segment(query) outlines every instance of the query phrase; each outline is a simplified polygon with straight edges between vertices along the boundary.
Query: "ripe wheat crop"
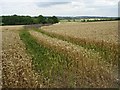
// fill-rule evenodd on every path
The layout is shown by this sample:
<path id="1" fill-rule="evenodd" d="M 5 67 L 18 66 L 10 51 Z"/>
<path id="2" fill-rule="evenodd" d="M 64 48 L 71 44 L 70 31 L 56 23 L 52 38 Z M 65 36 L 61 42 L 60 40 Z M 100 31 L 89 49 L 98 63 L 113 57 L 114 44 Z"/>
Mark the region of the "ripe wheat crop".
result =
<path id="1" fill-rule="evenodd" d="M 42 27 L 42 31 L 41 32 L 48 35 L 49 36 L 57 38 L 68 41 L 69 42 L 79 45 L 87 49 L 91 49 L 91 50 L 99 52 L 104 59 L 104 61 L 109 63 L 113 65 L 113 66 L 117 65 L 118 61 L 118 49 L 119 45 L 118 34 L 118 22 L 95 22 L 93 23 L 67 23 L 57 24 L 52 26 L 48 26 Z"/>
<path id="2" fill-rule="evenodd" d="M 73 78 L 76 78 L 74 82 L 74 79 L 73 80 L 72 85 L 78 87 L 88 87 L 86 86 L 93 87 L 112 87 L 115 85 L 112 83 L 116 82 L 117 77 L 113 75 L 113 72 L 116 72 L 117 75 L 117 71 L 113 69 L 111 65 L 109 64 L 106 64 L 100 60 L 102 60 L 102 58 L 99 54 L 95 53 L 92 52 L 92 51 L 85 49 L 84 48 L 77 45 L 72 44 L 65 41 L 60 40 L 56 38 L 54 38 L 48 37 L 48 36 L 36 31 L 30 31 L 30 34 L 42 45 L 46 47 L 50 48 L 55 51 L 64 54 L 68 59 L 66 66 L 67 64 L 67 71 L 71 70 L 72 67 L 72 69 L 71 73 L 74 72 L 73 75 L 75 75 L 70 77 Z M 69 80 L 70 78 L 67 78 L 71 75 L 68 73 L 68 77 L 65 77 Z M 109 65 L 109 69 L 107 66 Z M 91 83 L 88 83 L 89 82 Z M 109 82 L 111 83 L 108 83 Z M 77 84 L 74 84 L 75 83 Z"/>
<path id="3" fill-rule="evenodd" d="M 3 81 L 4 79 L 3 86 L 6 87 L 18 87 L 16 88 L 24 87 L 37 88 L 35 87 L 55 88 L 59 88 L 63 87 L 64 88 L 68 87 L 75 88 L 113 88 L 118 86 L 118 59 L 119 53 L 118 46 L 119 48 L 118 31 L 118 22 L 112 21 L 114 22 L 91 22 L 93 23 L 87 22 L 80 22 L 82 23 L 77 22 L 61 23 L 48 26 L 44 26 L 41 28 L 36 30 L 32 29 L 23 28 L 22 26 L 4 26 L 2 32 L 3 36 L 2 47 L 3 50 L 2 55 L 3 61 L 2 59 L 3 73 Z"/>

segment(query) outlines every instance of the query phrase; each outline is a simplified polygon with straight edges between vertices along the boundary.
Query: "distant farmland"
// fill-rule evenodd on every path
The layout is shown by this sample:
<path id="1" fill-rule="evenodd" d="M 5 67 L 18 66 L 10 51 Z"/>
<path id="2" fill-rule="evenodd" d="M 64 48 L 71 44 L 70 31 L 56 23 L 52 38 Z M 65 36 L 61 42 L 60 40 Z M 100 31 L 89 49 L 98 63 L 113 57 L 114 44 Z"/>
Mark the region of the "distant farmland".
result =
<path id="1" fill-rule="evenodd" d="M 67 36 L 75 38 L 89 39 L 91 40 L 100 41 L 102 40 L 108 42 L 117 43 L 118 39 L 118 22 L 116 21 L 107 21 L 105 22 L 92 22 L 92 23 L 90 22 L 86 23 L 70 22 L 66 23 L 56 24 L 52 26 L 46 26 L 42 28 L 44 31 L 57 34 L 65 36 Z"/>
<path id="2" fill-rule="evenodd" d="M 2 46 L 3 50 L 2 54 L 3 60 L 3 87 L 23 87 L 56 88 L 99 88 L 111 88 L 118 87 L 118 56 L 119 52 L 118 47 L 119 46 L 118 39 L 118 21 L 106 21 L 104 22 L 86 22 L 88 23 L 82 22 L 71 22 L 59 23 L 52 25 L 48 26 L 44 26 L 41 28 L 35 29 L 25 28 L 22 26 L 3 26 L 2 35 L 3 33 L 3 41 Z"/>

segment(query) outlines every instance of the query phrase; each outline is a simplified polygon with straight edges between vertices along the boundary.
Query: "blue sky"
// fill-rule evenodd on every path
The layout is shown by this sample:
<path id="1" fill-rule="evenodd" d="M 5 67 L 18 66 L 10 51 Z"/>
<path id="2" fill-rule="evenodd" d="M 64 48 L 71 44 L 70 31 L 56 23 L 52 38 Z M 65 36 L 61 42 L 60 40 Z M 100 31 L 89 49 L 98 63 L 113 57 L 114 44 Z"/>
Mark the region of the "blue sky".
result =
<path id="1" fill-rule="evenodd" d="M 11 15 L 15 14 L 22 15 L 28 15 L 35 16 L 42 15 L 47 16 L 51 15 L 62 16 L 118 16 L 118 4 L 119 0 L 23 0 L 10 0 L 12 1 L 6 0 L 2 0 L 0 3 L 0 14 L 3 15 Z"/>

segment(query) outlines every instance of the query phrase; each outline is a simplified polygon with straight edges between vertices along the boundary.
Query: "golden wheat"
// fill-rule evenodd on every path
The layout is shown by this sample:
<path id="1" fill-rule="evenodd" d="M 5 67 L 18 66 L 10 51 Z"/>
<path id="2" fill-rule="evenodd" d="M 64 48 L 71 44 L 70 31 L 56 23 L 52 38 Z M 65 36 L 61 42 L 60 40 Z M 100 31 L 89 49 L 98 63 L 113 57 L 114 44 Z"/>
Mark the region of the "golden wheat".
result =
<path id="1" fill-rule="evenodd" d="M 30 31 L 30 34 L 36 39 L 37 39 L 38 42 L 46 47 L 48 47 L 60 53 L 63 53 L 68 57 L 72 59 L 73 64 L 76 63 L 75 65 L 77 65 L 76 67 L 72 67 L 70 68 L 74 68 L 75 72 L 76 72 L 75 77 L 77 78 L 76 82 L 77 82 L 78 85 L 79 83 L 78 87 L 80 87 L 80 85 L 85 86 L 89 85 L 87 86 L 100 87 L 114 87 L 114 83 L 116 82 L 117 77 L 113 75 L 113 71 L 117 73 L 117 71 L 113 70 L 112 66 L 111 67 L 108 63 L 109 67 L 109 69 L 106 64 L 100 61 L 102 58 L 98 55 L 100 54 L 94 53 L 91 51 L 86 50 L 82 47 L 75 45 L 74 45 L 71 43 L 69 43 L 65 41 L 59 40 L 55 38 L 52 38 L 35 31 Z"/>
<path id="2" fill-rule="evenodd" d="M 32 59 L 26 52 L 25 46 L 20 39 L 19 35 L 19 31 L 16 31 L 16 28 L 9 30 L 9 26 L 8 28 L 7 26 L 8 30 L 3 30 L 2 35 L 2 69 L 3 67 L 2 74 L 3 88 L 24 88 L 29 87 L 27 88 L 37 87 L 41 87 L 41 85 L 42 85 L 38 79 L 39 75 L 33 70 L 32 69 Z"/>

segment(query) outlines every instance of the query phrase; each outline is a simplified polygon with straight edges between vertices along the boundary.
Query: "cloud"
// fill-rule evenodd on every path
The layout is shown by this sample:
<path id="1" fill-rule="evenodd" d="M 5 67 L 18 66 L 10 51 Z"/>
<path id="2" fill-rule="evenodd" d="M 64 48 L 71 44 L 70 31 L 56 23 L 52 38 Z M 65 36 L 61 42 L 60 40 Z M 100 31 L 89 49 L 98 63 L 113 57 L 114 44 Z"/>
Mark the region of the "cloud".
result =
<path id="1" fill-rule="evenodd" d="M 66 4 L 71 3 L 69 2 L 40 2 L 36 4 L 38 5 L 36 6 L 41 7 L 49 7 L 57 5 Z"/>
<path id="2" fill-rule="evenodd" d="M 71 2 L 73 0 L 35 0 L 35 2 Z"/>
<path id="3" fill-rule="evenodd" d="M 33 15 L 31 16 L 37 15 L 41 15 L 39 14 L 47 16 L 49 15 L 66 16 L 85 16 L 83 15 L 88 16 L 92 15 L 95 16 L 118 16 L 118 1 L 120 0 L 12 0 L 10 1 L 6 0 L 2 0 L 2 2 L 0 2 L 0 6 L 2 7 L 2 14 L 7 15 L 15 14 L 24 15 Z M 14 2 L 11 2 L 12 1 Z"/>
<path id="4" fill-rule="evenodd" d="M 19 2 L 17 3 L 22 2 L 34 2 L 34 0 L 1 0 L 1 2 L 6 3 L 14 2 L 12 3 L 17 2 Z"/>

